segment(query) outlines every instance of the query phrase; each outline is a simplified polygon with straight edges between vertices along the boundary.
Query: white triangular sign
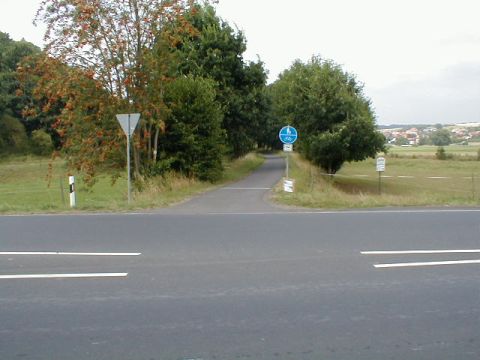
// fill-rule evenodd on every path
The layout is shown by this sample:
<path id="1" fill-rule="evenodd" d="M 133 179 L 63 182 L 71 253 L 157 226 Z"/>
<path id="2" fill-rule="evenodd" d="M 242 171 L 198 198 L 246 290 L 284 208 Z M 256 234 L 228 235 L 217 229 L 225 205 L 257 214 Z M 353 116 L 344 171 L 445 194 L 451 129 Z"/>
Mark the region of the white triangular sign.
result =
<path id="1" fill-rule="evenodd" d="M 140 113 L 134 113 L 130 114 L 117 114 L 116 116 L 122 128 L 126 135 L 127 136 L 131 136 L 135 130 L 136 127 L 138 123 L 140 117 Z M 130 121 L 130 128 L 128 132 L 128 124 Z"/>

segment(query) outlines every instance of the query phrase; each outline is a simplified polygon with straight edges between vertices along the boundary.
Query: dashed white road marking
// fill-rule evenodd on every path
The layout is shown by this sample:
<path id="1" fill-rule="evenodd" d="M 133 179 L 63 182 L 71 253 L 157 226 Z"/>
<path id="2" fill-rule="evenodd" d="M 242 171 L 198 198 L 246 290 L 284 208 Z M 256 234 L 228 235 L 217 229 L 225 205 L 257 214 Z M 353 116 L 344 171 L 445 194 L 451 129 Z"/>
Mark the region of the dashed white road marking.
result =
<path id="1" fill-rule="evenodd" d="M 390 268 L 413 267 L 417 267 L 434 266 L 449 265 L 472 264 L 480 264 L 480 260 L 460 260 L 458 261 L 447 261 L 425 262 L 417 262 L 403 263 L 381 264 L 375 264 L 374 267 L 377 268 Z"/>
<path id="2" fill-rule="evenodd" d="M 9 275 L 0 275 L 0 280 L 5 279 L 46 279 L 67 278 L 103 278 L 122 277 L 126 277 L 129 273 L 82 273 L 84 274 L 78 273 L 80 274 L 31 274 Z"/>
<path id="3" fill-rule="evenodd" d="M 140 253 L 103 253 L 69 252 L 0 252 L 0 255 L 9 255 L 7 256 L 14 255 L 48 255 L 69 256 L 138 256 L 142 254 Z"/>
<path id="4" fill-rule="evenodd" d="M 440 254 L 471 253 L 480 253 L 480 249 L 466 249 L 462 250 L 417 250 L 395 251 L 362 251 L 361 254 L 364 255 L 392 255 L 415 254 Z"/>

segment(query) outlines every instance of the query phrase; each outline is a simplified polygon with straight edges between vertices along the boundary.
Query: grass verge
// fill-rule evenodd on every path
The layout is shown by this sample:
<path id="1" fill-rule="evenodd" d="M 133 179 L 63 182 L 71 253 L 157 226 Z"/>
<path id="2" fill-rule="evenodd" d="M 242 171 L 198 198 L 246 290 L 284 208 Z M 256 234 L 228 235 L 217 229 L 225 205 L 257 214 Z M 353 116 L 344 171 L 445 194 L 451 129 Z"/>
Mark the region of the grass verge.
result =
<path id="1" fill-rule="evenodd" d="M 133 200 L 131 204 L 127 205 L 127 186 L 126 177 L 123 173 L 114 183 L 109 174 L 99 175 L 94 186 L 90 188 L 83 183 L 80 175 L 76 174 L 77 207 L 74 211 L 69 208 L 68 177 L 68 171 L 63 160 L 56 160 L 52 162 L 50 159 L 30 156 L 21 156 L 11 157 L 0 162 L 0 213 L 49 213 L 75 211 L 120 211 L 164 207 L 185 200 L 192 196 L 244 177 L 263 163 L 263 157 L 252 153 L 244 157 L 225 164 L 225 172 L 223 178 L 215 184 L 189 179 L 173 173 L 150 179 L 142 185 L 142 191 L 133 191 Z M 52 177 L 47 177 L 50 172 Z"/>
<path id="2" fill-rule="evenodd" d="M 295 193 L 284 193 L 280 185 L 276 187 L 273 197 L 275 201 L 287 205 L 315 208 L 368 208 L 392 206 L 478 206 L 480 202 L 480 161 L 460 161 L 450 160 L 444 161 L 419 158 L 415 159 L 393 158 L 387 158 L 386 171 L 381 180 L 381 195 L 379 191 L 379 183 L 378 174 L 375 170 L 375 160 L 371 159 L 357 163 L 346 164 L 338 174 L 333 177 L 324 175 L 319 169 L 311 165 L 297 154 L 291 156 L 291 176 L 295 181 Z"/>

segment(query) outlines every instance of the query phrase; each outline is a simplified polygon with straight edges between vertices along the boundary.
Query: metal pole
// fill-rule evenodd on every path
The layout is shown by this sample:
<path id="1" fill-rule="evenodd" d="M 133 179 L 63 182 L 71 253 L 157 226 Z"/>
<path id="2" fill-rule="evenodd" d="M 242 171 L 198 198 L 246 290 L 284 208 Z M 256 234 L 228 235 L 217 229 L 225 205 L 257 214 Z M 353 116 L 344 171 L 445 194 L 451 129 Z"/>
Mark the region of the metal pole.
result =
<path id="1" fill-rule="evenodd" d="M 130 204 L 131 200 L 131 182 L 130 163 L 130 114 L 128 114 L 127 141 L 127 167 L 128 187 L 128 204 Z"/>
<path id="2" fill-rule="evenodd" d="M 379 176 L 379 180 L 378 185 L 379 193 L 381 196 L 381 173 L 380 171 L 378 172 Z"/>
<path id="3" fill-rule="evenodd" d="M 288 181 L 289 177 L 289 154 L 287 151 L 286 166 L 286 178 Z"/>

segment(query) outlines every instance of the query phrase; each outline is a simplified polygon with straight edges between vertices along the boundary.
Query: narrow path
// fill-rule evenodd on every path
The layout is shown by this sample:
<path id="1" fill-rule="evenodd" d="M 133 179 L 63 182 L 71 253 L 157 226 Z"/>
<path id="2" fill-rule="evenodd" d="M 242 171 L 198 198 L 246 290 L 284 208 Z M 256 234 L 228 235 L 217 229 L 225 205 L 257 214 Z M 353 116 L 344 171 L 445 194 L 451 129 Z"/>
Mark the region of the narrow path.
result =
<path id="1" fill-rule="evenodd" d="M 285 210 L 268 202 L 267 198 L 271 189 L 283 176 L 285 169 L 285 163 L 283 158 L 279 156 L 269 155 L 265 155 L 265 161 L 263 165 L 253 173 L 246 178 L 236 183 L 230 184 L 218 189 L 198 196 L 186 202 L 167 209 L 160 210 L 161 213 L 178 214 L 200 214 L 223 213 L 244 213 L 267 212 L 281 212 Z"/>

